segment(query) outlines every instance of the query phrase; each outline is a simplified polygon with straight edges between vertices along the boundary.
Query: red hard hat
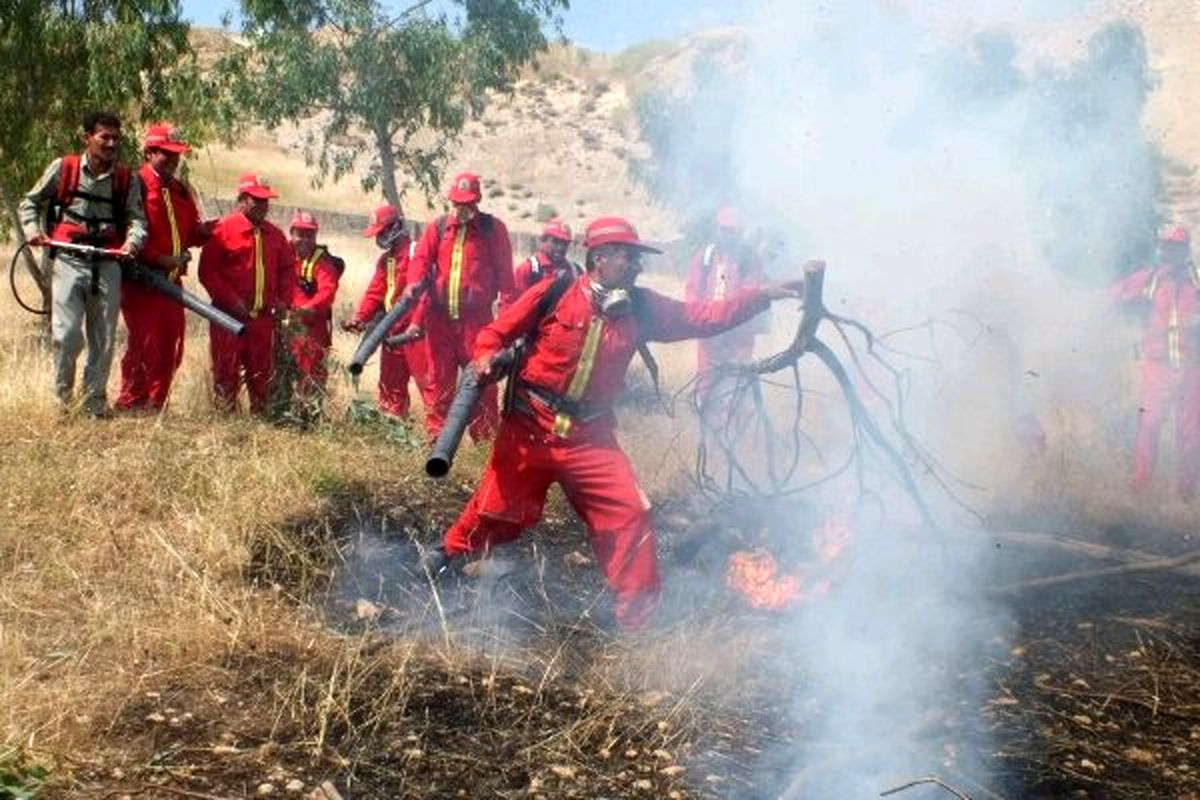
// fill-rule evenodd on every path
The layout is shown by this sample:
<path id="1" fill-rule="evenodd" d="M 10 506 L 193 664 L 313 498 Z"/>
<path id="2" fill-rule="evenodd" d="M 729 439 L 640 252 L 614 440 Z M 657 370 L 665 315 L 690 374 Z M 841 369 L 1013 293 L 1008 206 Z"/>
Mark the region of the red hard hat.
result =
<path id="1" fill-rule="evenodd" d="M 553 218 L 546 223 L 541 233 L 541 238 L 551 238 L 556 239 L 570 243 L 573 238 L 570 227 L 557 218 Z"/>
<path id="2" fill-rule="evenodd" d="M 620 244 L 632 247 L 644 252 L 661 253 L 662 251 L 642 243 L 635 228 L 625 218 L 615 217 L 602 217 L 590 222 L 585 231 L 585 247 L 589 249 L 606 244 Z"/>
<path id="3" fill-rule="evenodd" d="M 715 217 L 715 222 L 718 227 L 722 228 L 737 229 L 741 229 L 740 213 L 736 208 L 729 206 L 725 206 L 718 210 Z"/>
<path id="4" fill-rule="evenodd" d="M 388 204 L 383 204 L 375 209 L 370 215 L 368 224 L 361 234 L 366 237 L 374 237 L 396 222 L 403 220 L 403 213 L 399 207 Z"/>
<path id="5" fill-rule="evenodd" d="M 182 154 L 190 151 L 190 146 L 186 143 L 178 129 L 169 123 L 153 123 L 146 128 L 143 139 L 143 150 L 156 149 L 172 153 Z"/>
<path id="6" fill-rule="evenodd" d="M 1159 238 L 1161 242 L 1165 243 L 1182 244 L 1190 244 L 1190 235 L 1187 229 L 1181 226 L 1176 225 L 1165 228 L 1161 233 Z"/>
<path id="7" fill-rule="evenodd" d="M 269 199 L 279 197 L 271 188 L 269 182 L 263 177 L 254 173 L 246 173 L 239 176 L 237 190 L 238 196 L 246 194 L 259 199 Z"/>
<path id="8" fill-rule="evenodd" d="M 310 230 L 315 231 L 319 231 L 319 225 L 317 219 L 312 213 L 298 209 L 294 214 L 290 222 L 289 229 Z"/>
<path id="9" fill-rule="evenodd" d="M 479 175 L 468 172 L 462 172 L 455 177 L 448 192 L 447 197 L 453 203 L 476 203 L 482 198 Z"/>

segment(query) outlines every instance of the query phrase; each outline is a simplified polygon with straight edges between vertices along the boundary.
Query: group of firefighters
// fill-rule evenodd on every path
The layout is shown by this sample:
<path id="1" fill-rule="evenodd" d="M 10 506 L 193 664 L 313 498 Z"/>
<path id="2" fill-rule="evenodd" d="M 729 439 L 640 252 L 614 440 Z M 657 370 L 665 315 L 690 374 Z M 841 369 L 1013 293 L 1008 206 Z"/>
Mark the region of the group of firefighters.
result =
<path id="1" fill-rule="evenodd" d="M 804 282 L 766 283 L 758 259 L 740 238 L 738 212 L 724 207 L 713 221 L 714 236 L 690 264 L 683 303 L 635 286 L 644 254 L 660 252 L 641 241 L 633 224 L 615 215 L 592 220 L 582 237 L 587 261 L 582 268 L 566 259 L 573 232 L 556 219 L 542 229 L 537 252 L 514 265 L 508 229 L 500 219 L 479 209 L 482 191 L 476 174 L 456 175 L 446 196 L 450 212 L 427 223 L 416 242 L 407 235 L 401 208 L 388 204 L 375 209 L 364 232 L 380 250 L 368 288 L 343 330 L 362 333 L 401 301 L 411 308 L 392 328 L 381 354 L 377 405 L 389 417 L 408 418 L 410 378 L 422 398 L 428 435 L 435 438 L 444 426 L 462 369 L 485 379 L 497 378 L 499 353 L 522 340 L 524 357 L 509 375 L 508 401 L 501 414 L 495 380 L 489 382 L 471 419 L 471 438 L 495 444 L 476 491 L 439 546 L 426 551 L 422 565 L 435 579 L 462 562 L 462 557 L 513 540 L 540 518 L 548 487 L 557 482 L 588 530 L 593 553 L 615 596 L 615 619 L 625 630 L 645 626 L 656 605 L 659 587 L 650 505 L 616 439 L 613 406 L 633 356 L 648 342 L 699 338 L 700 405 L 719 403 L 720 365 L 750 360 L 757 330 L 746 323 L 778 299 L 799 297 Z M 84 153 L 54 160 L 19 206 L 25 238 L 33 245 L 84 244 L 105 248 L 112 257 L 86 258 L 60 247 L 53 260 L 52 325 L 55 389 L 65 409 L 74 405 L 76 360 L 88 344 L 79 408 L 93 416 L 108 415 L 106 392 L 119 310 L 128 328 L 117 410 L 162 410 L 184 351 L 184 309 L 165 295 L 122 277 L 121 262 L 133 260 L 181 285 L 191 261 L 191 248 L 200 247 L 198 278 L 216 307 L 246 326 L 240 337 L 213 323 L 209 336 L 214 403 L 232 411 L 244 384 L 252 412 L 266 410 L 279 346 L 289 348 L 298 372 L 297 393 L 309 399 L 323 394 L 332 339 L 333 305 L 344 264 L 316 241 L 320 222 L 306 210 L 293 214 L 286 234 L 266 219 L 275 191 L 255 173 L 239 177 L 235 208 L 219 220 L 202 220 L 194 196 L 176 174 L 188 145 L 171 124 L 150 124 L 143 136 L 144 163 L 134 171 L 117 163 L 122 123 L 110 113 L 90 113 L 83 120 Z M 1186 229 L 1172 228 L 1161 237 L 1161 264 L 1135 272 L 1117 289 L 1120 299 L 1147 301 L 1153 311 L 1141 349 L 1143 392 L 1136 449 L 1135 486 L 1149 483 L 1162 421 L 1174 408 L 1178 431 L 1180 491 L 1190 496 L 1200 475 L 1200 297 Z M 284 318 L 293 332 L 279 337 Z"/>

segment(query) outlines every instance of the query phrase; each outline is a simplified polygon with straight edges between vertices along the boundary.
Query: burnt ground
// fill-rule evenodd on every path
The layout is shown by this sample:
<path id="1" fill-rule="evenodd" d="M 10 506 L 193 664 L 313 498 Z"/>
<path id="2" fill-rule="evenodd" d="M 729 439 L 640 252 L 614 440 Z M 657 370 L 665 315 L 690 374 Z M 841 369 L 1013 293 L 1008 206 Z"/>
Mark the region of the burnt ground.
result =
<path id="1" fill-rule="evenodd" d="M 747 611 L 719 585 L 665 622 L 665 634 L 693 623 L 759 631 L 764 647 L 760 668 L 733 703 L 696 693 L 644 693 L 593 680 L 595 663 L 620 657 L 631 645 L 611 630 L 604 593 L 579 531 L 561 508 L 552 506 L 546 523 L 480 575 L 451 577 L 435 595 L 413 566 L 420 545 L 441 521 L 430 507 L 378 502 L 343 516 L 338 541 L 322 543 L 329 581 L 301 602 L 320 601 L 311 613 L 351 644 L 337 651 L 296 643 L 262 652 L 246 648 L 189 676 L 167 676 L 117 708 L 105 733 L 114 744 L 111 757 L 72 766 L 70 784 L 49 794 L 74 797 L 244 797 L 264 793 L 303 797 L 325 782 L 346 798 L 533 797 L 639 797 L 694 798 L 839 797 L 837 775 L 877 756 L 854 748 L 826 754 L 797 777 L 786 754 L 802 749 L 813 709 L 780 706 L 780 682 L 794 682 L 793 665 L 772 659 L 771 641 L 789 637 L 788 616 Z M 914 751 L 947 788 L 919 785 L 895 796 L 999 798 L 1200 798 L 1200 580 L 1171 572 L 1088 580 L 1019 593 L 1010 602 L 1016 629 L 1002 650 L 947 679 L 986 686 L 983 704 L 974 709 L 948 701 L 877 745 Z M 686 572 L 695 554 L 685 537 L 664 535 L 665 573 Z M 1042 570 L 1068 572 L 1097 563 L 1064 558 L 1038 560 Z M 289 579 L 286 571 L 249 576 L 260 581 Z M 307 522 L 294 531 L 299 542 L 318 528 Z M 1011 578 L 1024 574 L 1017 558 Z"/>

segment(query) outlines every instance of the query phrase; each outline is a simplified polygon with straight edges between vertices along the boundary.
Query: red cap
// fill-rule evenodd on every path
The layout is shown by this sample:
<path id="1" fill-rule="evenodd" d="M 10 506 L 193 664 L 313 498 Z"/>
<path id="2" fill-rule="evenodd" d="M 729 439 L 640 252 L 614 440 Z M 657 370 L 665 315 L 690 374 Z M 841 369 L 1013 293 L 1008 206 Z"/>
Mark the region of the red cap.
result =
<path id="1" fill-rule="evenodd" d="M 311 230 L 315 232 L 320 229 L 317 219 L 312 213 L 298 209 L 294 214 L 290 222 L 289 229 Z"/>
<path id="2" fill-rule="evenodd" d="M 725 206 L 718 210 L 715 217 L 715 223 L 719 228 L 741 229 L 740 213 L 736 208 L 729 206 Z"/>
<path id="3" fill-rule="evenodd" d="M 1165 228 L 1160 235 L 1159 240 L 1164 243 L 1185 244 L 1190 244 L 1190 235 L 1187 229 L 1181 226 L 1176 225 Z"/>
<path id="4" fill-rule="evenodd" d="M 658 253 L 662 251 L 642 243 L 635 228 L 625 219 L 618 217 L 602 217 L 590 222 L 585 231 L 585 247 L 589 249 L 606 244 L 620 244 L 632 247 L 645 252 Z"/>
<path id="5" fill-rule="evenodd" d="M 447 197 L 452 203 L 477 203 L 482 197 L 479 178 L 476 174 L 468 172 L 462 172 L 455 177 L 448 192 Z"/>
<path id="6" fill-rule="evenodd" d="M 403 220 L 402 209 L 386 203 L 374 209 L 369 218 L 368 224 L 361 234 L 366 237 L 374 237 L 394 223 Z"/>
<path id="7" fill-rule="evenodd" d="M 172 153 L 185 153 L 190 151 L 190 146 L 186 143 L 178 129 L 169 123 L 153 123 L 146 128 L 143 139 L 143 150 L 157 149 Z"/>
<path id="8" fill-rule="evenodd" d="M 277 198 L 278 196 L 271 188 L 269 182 L 262 176 L 252 173 L 248 173 L 239 175 L 237 191 L 238 196 L 246 194 L 259 199 L 268 199 Z"/>
<path id="9" fill-rule="evenodd" d="M 572 233 L 569 226 L 564 223 L 558 218 L 553 218 L 546 223 L 541 233 L 541 238 L 553 238 L 570 243 L 573 238 Z"/>

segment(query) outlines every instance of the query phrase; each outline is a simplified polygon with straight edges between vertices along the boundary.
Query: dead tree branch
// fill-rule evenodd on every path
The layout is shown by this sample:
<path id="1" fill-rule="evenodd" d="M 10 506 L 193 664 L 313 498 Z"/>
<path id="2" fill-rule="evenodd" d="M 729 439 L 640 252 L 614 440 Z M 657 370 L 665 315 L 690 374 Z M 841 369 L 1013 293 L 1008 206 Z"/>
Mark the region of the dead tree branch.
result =
<path id="1" fill-rule="evenodd" d="M 949 785 L 936 776 L 930 776 L 911 781 L 903 785 L 885 791 L 880 794 L 881 797 L 891 796 L 921 785 L 935 785 L 958 798 L 961 800 L 972 800 L 969 796 L 957 789 Z"/>
<path id="2" fill-rule="evenodd" d="M 702 408 L 698 392 L 693 391 L 693 406 L 701 420 L 701 437 L 695 465 L 695 480 L 701 490 L 722 500 L 744 496 L 759 498 L 788 495 L 827 481 L 852 468 L 857 472 L 860 487 L 864 482 L 864 460 L 874 453 L 883 469 L 913 502 L 927 525 L 937 527 L 933 515 L 922 494 L 913 471 L 914 466 L 931 475 L 950 493 L 937 465 L 906 427 L 903 410 L 904 397 L 902 372 L 887 362 L 876 349 L 877 338 L 864 324 L 829 313 L 823 302 L 825 262 L 813 261 L 805 265 L 802 315 L 791 343 L 782 351 L 749 365 L 727 365 L 711 378 L 733 384 L 710 403 L 724 408 L 714 421 L 711 408 Z M 791 484 L 800 464 L 802 447 L 807 441 L 824 461 L 802 428 L 803 390 L 798 363 L 809 353 L 830 372 L 850 413 L 850 458 L 831 474 L 798 488 Z M 766 376 L 790 369 L 796 398 L 789 435 L 781 437 L 765 409 L 761 386 Z M 884 405 L 889 430 L 885 431 L 862 398 L 856 384 L 840 357 L 817 336 L 823 321 L 828 321 L 835 327 L 865 388 Z M 884 370 L 895 386 L 893 397 L 874 383 L 844 327 L 861 334 L 868 357 Z M 751 450 L 765 456 L 768 487 L 760 484 L 740 459 Z M 722 481 L 709 472 L 709 447 L 715 447 L 721 454 L 725 470 Z M 785 461 L 780 451 L 790 445 Z"/>

